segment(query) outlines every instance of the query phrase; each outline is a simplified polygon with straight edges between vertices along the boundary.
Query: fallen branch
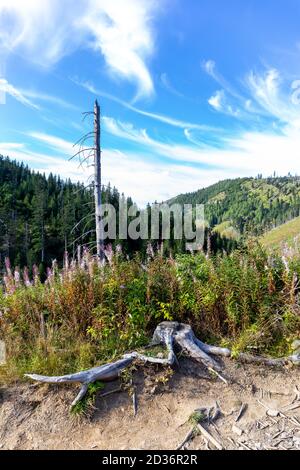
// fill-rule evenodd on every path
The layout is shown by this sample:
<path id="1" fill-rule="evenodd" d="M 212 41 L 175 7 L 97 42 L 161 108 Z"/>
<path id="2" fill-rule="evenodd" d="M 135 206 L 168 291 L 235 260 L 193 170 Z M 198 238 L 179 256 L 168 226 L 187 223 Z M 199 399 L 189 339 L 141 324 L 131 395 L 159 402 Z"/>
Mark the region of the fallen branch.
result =
<path id="1" fill-rule="evenodd" d="M 194 426 L 187 434 L 182 442 L 176 449 L 178 451 L 182 449 L 187 443 L 189 443 L 192 438 L 194 434 Z"/>
<path id="2" fill-rule="evenodd" d="M 247 404 L 242 404 L 238 413 L 238 414 L 235 419 L 235 422 L 238 422 L 239 421 L 246 410 L 247 408 Z"/>
<path id="3" fill-rule="evenodd" d="M 212 444 L 219 450 L 223 450 L 223 446 L 204 428 L 199 422 L 197 425 L 198 430 L 201 432 L 201 433 L 205 439 L 206 439 Z"/>
<path id="4" fill-rule="evenodd" d="M 283 358 L 275 358 L 277 359 L 268 358 L 261 356 L 254 356 L 244 353 L 240 353 L 237 359 L 241 362 L 245 363 L 249 363 L 260 364 L 273 367 L 280 366 L 284 366 L 288 364 L 289 363 L 291 363 L 295 365 L 300 365 L 300 354 L 298 354 Z"/>

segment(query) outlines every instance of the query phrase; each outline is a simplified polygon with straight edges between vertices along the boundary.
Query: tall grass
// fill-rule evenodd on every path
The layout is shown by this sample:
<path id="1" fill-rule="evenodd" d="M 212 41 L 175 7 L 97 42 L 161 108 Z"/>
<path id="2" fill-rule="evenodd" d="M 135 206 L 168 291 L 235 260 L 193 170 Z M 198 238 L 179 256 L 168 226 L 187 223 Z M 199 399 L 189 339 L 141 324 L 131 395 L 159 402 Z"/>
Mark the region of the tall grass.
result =
<path id="1" fill-rule="evenodd" d="M 246 249 L 235 251 L 231 254 L 208 257 L 201 253 L 194 255 L 181 255 L 173 259 L 149 252 L 148 262 L 144 266 L 138 256 L 131 260 L 125 260 L 119 249 L 115 254 L 109 248 L 106 253 L 108 262 L 101 267 L 87 251 L 77 260 L 70 261 L 66 255 L 63 269 L 59 270 L 55 263 L 48 273 L 46 283 L 41 283 L 36 269 L 33 270 L 33 280 L 29 279 L 28 271 L 12 270 L 7 259 L 4 287 L 0 292 L 0 339 L 5 340 L 7 351 L 7 364 L 0 368 L 0 379 L 5 382 L 21 378 L 24 372 L 32 372 L 56 375 L 86 368 L 115 358 L 126 351 L 141 347 L 146 344 L 156 325 L 163 320 L 176 320 L 190 324 L 202 340 L 229 345 L 236 352 L 250 350 L 259 353 L 279 355 L 288 353 L 293 340 L 300 337 L 300 301 L 298 280 L 300 276 L 300 254 L 298 249 L 287 250 L 282 254 L 268 255 L 256 242 L 250 242 Z"/>

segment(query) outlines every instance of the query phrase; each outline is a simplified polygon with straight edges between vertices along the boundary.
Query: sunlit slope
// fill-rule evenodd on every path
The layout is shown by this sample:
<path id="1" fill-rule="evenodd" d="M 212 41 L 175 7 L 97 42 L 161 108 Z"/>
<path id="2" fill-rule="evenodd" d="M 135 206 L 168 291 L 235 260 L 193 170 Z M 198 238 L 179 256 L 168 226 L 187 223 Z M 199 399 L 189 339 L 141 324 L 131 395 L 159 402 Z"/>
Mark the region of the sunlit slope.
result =
<path id="1" fill-rule="evenodd" d="M 260 240 L 265 247 L 275 249 L 280 248 L 283 244 L 293 245 L 296 238 L 300 236 L 300 217 L 298 217 L 276 228 L 269 231 L 260 238 Z"/>

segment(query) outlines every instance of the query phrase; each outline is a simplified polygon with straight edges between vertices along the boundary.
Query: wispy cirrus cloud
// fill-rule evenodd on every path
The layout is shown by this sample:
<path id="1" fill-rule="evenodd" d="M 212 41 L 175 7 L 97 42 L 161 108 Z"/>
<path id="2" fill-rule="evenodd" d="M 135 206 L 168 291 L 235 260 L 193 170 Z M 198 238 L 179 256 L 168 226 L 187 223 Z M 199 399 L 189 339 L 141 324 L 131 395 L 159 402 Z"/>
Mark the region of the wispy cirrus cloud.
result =
<path id="1" fill-rule="evenodd" d="M 195 190 L 208 184 L 216 182 L 220 179 L 221 171 L 198 168 L 177 162 L 171 165 L 148 154 L 143 155 L 139 152 L 123 152 L 112 149 L 103 148 L 102 158 L 103 174 L 103 183 L 118 187 L 119 191 L 131 196 L 140 206 L 145 206 L 147 202 L 164 201 L 178 194 L 178 188 L 184 192 Z M 80 167 L 76 161 L 67 161 L 71 144 L 55 136 L 36 132 L 29 133 L 30 143 L 0 142 L 0 154 L 8 154 L 13 158 L 24 162 L 37 171 L 47 174 L 59 174 L 61 178 L 70 178 L 74 181 L 86 182 L 91 173 L 88 169 Z M 34 151 L 34 139 L 45 144 L 45 152 Z M 53 149 L 60 155 L 53 156 Z"/>
<path id="2" fill-rule="evenodd" d="M 45 144 L 50 148 L 61 153 L 61 154 L 66 155 L 70 158 L 75 152 L 73 143 L 64 139 L 45 133 L 41 132 L 31 131 L 32 132 L 28 132 L 25 134 L 36 140 Z"/>
<path id="3" fill-rule="evenodd" d="M 256 73 L 252 71 L 246 76 L 246 83 L 252 96 L 253 101 L 260 107 L 261 112 L 262 112 L 277 120 L 290 126 L 300 127 L 300 81 L 295 81 L 291 83 L 284 89 L 284 79 L 279 70 L 272 68 L 260 73 Z"/>
<path id="4" fill-rule="evenodd" d="M 205 145 L 199 140 L 193 139 L 191 132 L 185 133 L 187 140 L 195 145 L 185 144 L 167 143 L 156 140 L 150 137 L 145 129 L 137 129 L 129 123 L 124 123 L 111 118 L 105 118 L 105 130 L 122 139 L 137 143 L 150 152 L 158 154 L 171 161 L 183 164 L 194 164 L 218 173 L 221 179 L 225 177 L 246 176 L 256 176 L 258 172 L 269 177 L 275 170 L 278 174 L 285 175 L 289 172 L 296 174 L 299 170 L 298 157 L 300 153 L 300 136 L 296 129 L 286 129 L 286 133 L 278 135 L 270 130 L 263 133 L 255 132 L 243 132 L 234 137 L 221 138 L 218 145 L 214 142 Z M 270 168 L 270 154 L 272 158 L 272 168 Z"/>
<path id="5" fill-rule="evenodd" d="M 218 70 L 217 67 L 216 62 L 212 60 L 208 60 L 202 63 L 202 67 L 207 74 L 211 77 L 212 77 L 214 81 L 218 83 L 226 92 L 234 97 L 239 100 L 244 101 L 244 98 L 241 93 L 238 92 L 223 76 Z"/>
<path id="6" fill-rule="evenodd" d="M 47 103 L 59 106 L 59 107 L 76 111 L 79 111 L 79 107 L 59 97 L 41 92 L 33 90 L 27 90 L 21 89 L 20 92 L 24 96 L 28 99 L 32 99 L 36 101 L 46 102 Z"/>
<path id="7" fill-rule="evenodd" d="M 168 73 L 162 73 L 160 77 L 160 80 L 163 86 L 167 91 L 176 96 L 182 98 L 185 96 L 175 88 L 171 82 L 167 74 Z"/>
<path id="8" fill-rule="evenodd" d="M 101 96 L 105 98 L 115 102 L 119 104 L 125 108 L 133 112 L 138 114 L 160 122 L 177 128 L 184 129 L 188 128 L 206 132 L 213 131 L 221 131 L 215 127 L 181 120 L 167 115 L 156 113 L 143 110 L 131 104 L 108 93 L 102 91 L 98 89 L 91 83 L 87 81 L 82 81 L 77 78 L 70 79 L 79 86 L 83 87 L 91 93 L 97 96 Z"/>
<path id="9" fill-rule="evenodd" d="M 136 97 L 151 96 L 154 91 L 153 81 L 147 63 L 154 51 L 154 43 L 153 20 L 162 5 L 156 0 L 75 0 L 29 0 L 0 0 L 0 50 L 4 53 L 18 52 L 35 62 L 43 66 L 52 66 L 64 57 L 79 48 L 90 48 L 101 53 L 112 76 L 124 78 L 136 84 L 137 90 Z"/>
<path id="10" fill-rule="evenodd" d="M 6 94 L 11 96 L 22 104 L 39 111 L 40 107 L 27 97 L 26 94 L 21 91 L 14 86 L 5 79 L 1 78 L 0 79 L 0 92 L 2 92 L 2 96 L 4 97 L 4 102 L 5 100 L 5 96 Z"/>
<path id="11" fill-rule="evenodd" d="M 241 113 L 239 109 L 238 108 L 234 108 L 231 104 L 228 103 L 226 95 L 224 90 L 218 90 L 217 92 L 208 99 L 208 102 L 212 108 L 219 112 L 223 112 L 225 114 L 235 117 L 241 117 Z"/>
<path id="12" fill-rule="evenodd" d="M 283 74 L 275 68 L 269 68 L 259 72 L 250 71 L 241 82 L 244 88 L 242 92 L 231 86 L 225 78 L 219 73 L 215 62 L 210 60 L 203 63 L 202 65 L 207 74 L 223 88 L 215 92 L 207 101 L 213 109 L 217 111 L 234 117 L 243 119 L 246 124 L 251 124 L 261 119 L 266 120 L 266 126 L 270 125 L 270 119 L 274 119 L 280 123 L 288 125 L 299 126 L 300 94 L 300 80 L 296 80 L 287 85 Z M 231 97 L 231 101 L 227 97 Z"/>

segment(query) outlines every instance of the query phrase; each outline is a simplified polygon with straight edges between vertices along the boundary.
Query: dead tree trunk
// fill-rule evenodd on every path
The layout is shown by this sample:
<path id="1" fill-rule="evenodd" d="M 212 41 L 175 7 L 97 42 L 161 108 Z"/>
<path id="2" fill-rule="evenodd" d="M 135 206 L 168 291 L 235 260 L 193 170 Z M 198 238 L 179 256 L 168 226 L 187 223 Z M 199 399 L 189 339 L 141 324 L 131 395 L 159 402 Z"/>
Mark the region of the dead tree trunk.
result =
<path id="1" fill-rule="evenodd" d="M 100 135 L 100 107 L 97 100 L 95 101 L 94 110 L 94 166 L 95 170 L 94 185 L 95 209 L 96 236 L 96 245 L 97 255 L 98 259 L 102 261 L 104 257 L 103 234 L 102 224 L 101 217 L 101 206 L 102 202 L 101 193 L 102 188 L 101 185 L 101 158 Z"/>

